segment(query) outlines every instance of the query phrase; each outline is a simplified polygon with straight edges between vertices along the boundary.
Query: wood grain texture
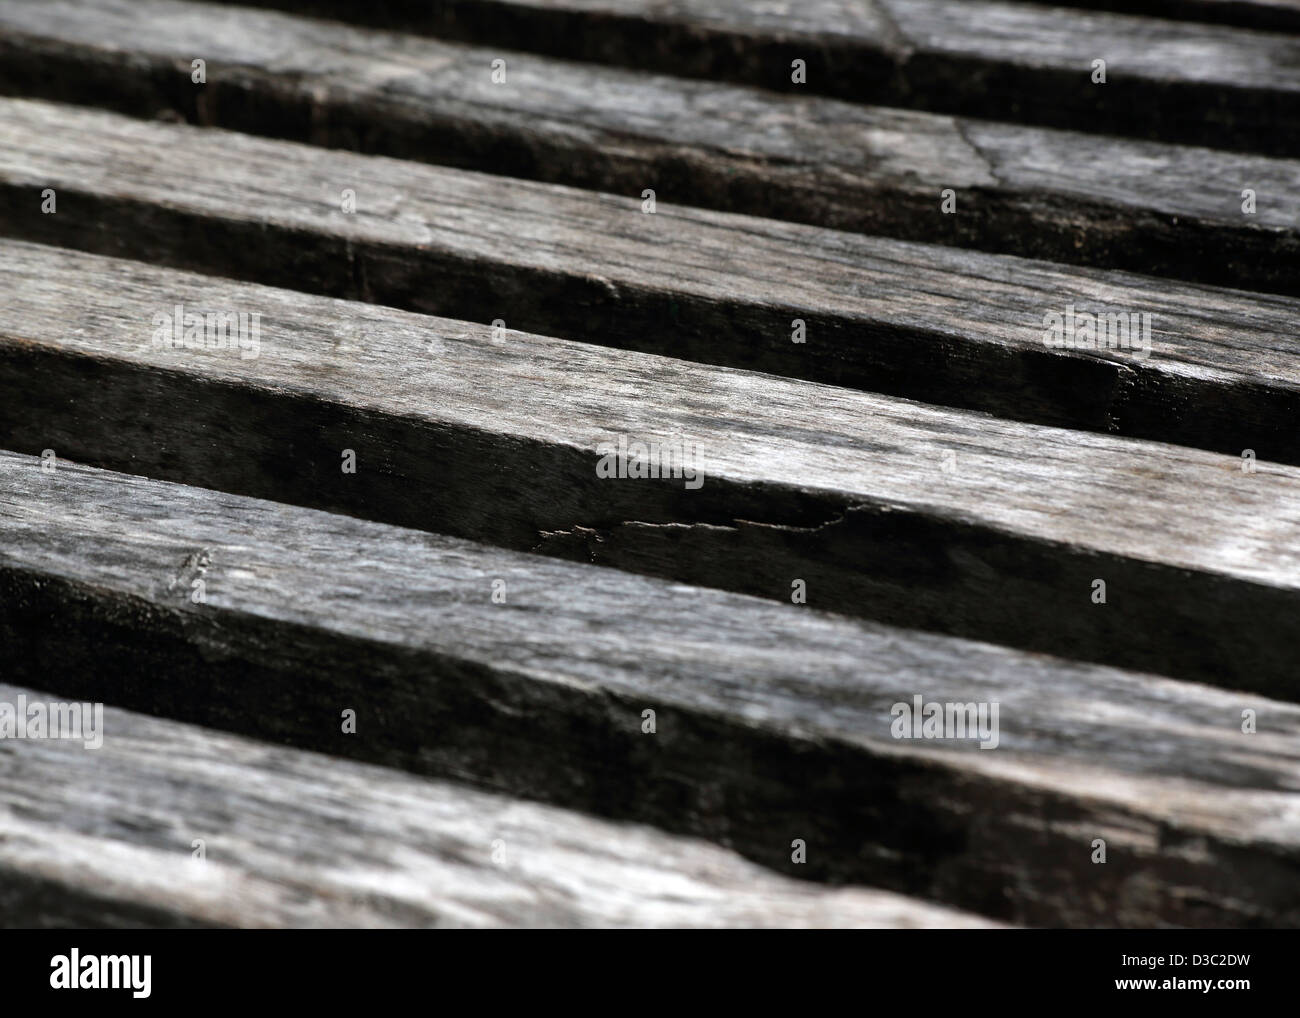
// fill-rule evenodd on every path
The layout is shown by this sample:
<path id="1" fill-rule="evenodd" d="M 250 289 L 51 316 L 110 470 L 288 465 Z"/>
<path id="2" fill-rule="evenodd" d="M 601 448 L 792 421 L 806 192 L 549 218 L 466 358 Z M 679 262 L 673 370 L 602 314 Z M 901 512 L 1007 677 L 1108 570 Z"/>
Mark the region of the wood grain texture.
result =
<path id="1" fill-rule="evenodd" d="M 711 838 L 788 875 L 872 883 L 1018 922 L 1075 925 L 1294 925 L 1300 922 L 1299 708 L 1264 699 L 836 617 L 823 613 L 306 510 L 70 465 L 46 472 L 35 458 L 0 453 L 0 633 L 10 649 L 5 681 L 27 684 L 43 676 L 52 699 L 97 700 L 301 747 L 473 782 L 523 796 Z M 892 705 L 920 693 L 928 701 L 999 702 L 999 745 L 985 751 L 969 740 L 901 740 L 891 737 Z M 255 758 L 289 782 L 283 798 L 310 808 L 328 783 L 352 772 L 255 748 L 211 752 L 234 769 Z M 150 759 L 181 770 L 208 767 L 145 734 L 119 747 L 121 733 L 107 724 L 103 759 Z M 232 825 L 254 824 L 265 808 L 193 792 L 193 806 Z M 9 798 L 47 787 L 20 769 L 56 749 L 24 750 L 1 768 Z M 341 794 L 334 811 L 360 799 L 406 832 L 395 847 L 422 839 L 379 786 L 374 795 Z M 76 807 L 103 787 L 72 780 L 53 807 L 94 835 L 98 822 Z M 102 777 L 124 796 L 160 783 L 115 778 L 113 766 Z M 182 848 L 204 832 L 169 823 L 163 837 Z M 156 842 L 127 816 L 112 825 L 128 838 Z M 76 748 L 78 769 L 99 770 L 97 754 Z M 341 712 L 357 710 L 356 734 L 341 734 Z M 793 839 L 806 841 L 807 864 L 791 863 Z M 1096 837 L 1108 842 L 1106 865 L 1091 862 Z M 192 603 L 191 578 L 206 581 L 205 603 Z M 210 857 L 223 852 L 226 830 L 211 832 Z M 1258 732 L 1242 734 L 1242 711 L 1255 711 Z M 492 602 L 493 580 L 506 582 L 506 603 Z M 656 732 L 643 732 L 644 710 L 656 711 Z M 233 771 L 229 796 L 250 785 Z"/>
<path id="2" fill-rule="evenodd" d="M 1034 4 L 960 0 L 781 0 L 759 4 L 736 0 L 456 0 L 431 3 L 424 0 L 242 0 L 251 6 L 270 7 L 510 49 L 530 50 L 561 57 L 885 104 L 1253 151 L 1300 155 L 1300 41 L 1288 36 Z M 1295 4 L 1125 0 L 1123 13 L 1173 13 L 1226 20 L 1225 8 L 1247 25 L 1297 24 Z M 1099 57 L 1109 64 L 1106 85 L 1091 81 L 1092 61 Z M 792 84 L 791 63 L 798 58 L 808 65 L 804 84 Z"/>
<path id="3" fill-rule="evenodd" d="M 830 889 L 776 875 L 707 843 L 316 754 L 272 746 L 109 707 L 104 713 L 105 741 L 96 751 L 66 740 L 0 740 L 0 927 L 178 926 L 374 928 L 379 927 L 812 927 L 965 928 L 998 925 L 958 912 L 868 889 Z M 0 685 L 0 703 L 50 702 L 41 692 Z M 194 859 L 193 841 L 203 841 L 204 859 Z"/>
<path id="4" fill-rule="evenodd" d="M 1269 31 L 1300 32 L 1300 3 L 1295 0 L 1053 0 L 1053 6 L 1074 7 L 1090 10 L 1103 10 L 1126 14 L 1188 20 L 1211 24 L 1220 24 Z"/>
<path id="5" fill-rule="evenodd" d="M 478 48 L 253 10 L 150 0 L 46 0 L 0 4 L 0 92 L 106 106 L 147 118 L 161 114 L 248 132 L 580 186 L 636 197 L 651 188 L 659 201 L 761 215 L 837 228 L 1270 291 L 1300 293 L 1293 265 L 1300 261 L 1296 214 L 1300 191 L 1300 162 L 952 117 L 604 68 L 493 48 Z M 191 60 L 207 60 L 207 83 L 191 83 Z M 492 60 L 508 58 L 506 83 L 492 83 Z M 1243 215 L 1241 193 L 1256 190 L 1259 213 Z M 951 188 L 957 196 L 957 213 L 941 212 L 941 191 Z M 1272 137 L 1288 135 L 1280 119 Z"/>
<path id="6" fill-rule="evenodd" d="M 809 604 L 825 609 L 1295 698 L 1295 611 L 1300 592 L 1300 468 L 1263 462 L 1249 474 L 1242 457 L 1031 425 L 794 380 L 524 334 L 71 252 L 9 242 L 0 317 L 0 428 L 6 446 L 218 489 L 290 502 L 789 601 L 794 580 L 806 580 Z M 179 305 L 193 312 L 259 313 L 259 355 L 155 346 L 157 319 Z M 621 438 L 668 444 L 699 470 L 696 489 L 685 478 L 600 477 L 601 446 Z M 1098 578 L 1106 583 L 1107 603 L 1093 603 Z M 355 474 L 343 470 L 348 449 L 356 454 Z"/>
<path id="7" fill-rule="evenodd" d="M 146 124 L 119 116 L 25 101 L 0 101 L 0 232 L 323 294 L 485 322 L 501 319 L 512 328 L 893 394 L 1023 420 L 1191 445 L 1239 456 L 1244 448 L 1269 461 L 1300 463 L 1300 367 L 1293 341 L 1300 301 L 903 242 L 664 204 L 648 216 L 634 199 L 179 126 Z M 1079 312 L 1149 315 L 1153 348 L 1147 358 L 1130 351 L 1051 350 L 1043 343 L 1045 315 Z M 43 215 L 41 193 L 50 186 L 58 193 L 58 212 Z M 357 195 L 354 215 L 340 208 L 344 187 Z M 792 343 L 793 321 L 805 322 L 805 343 Z"/>

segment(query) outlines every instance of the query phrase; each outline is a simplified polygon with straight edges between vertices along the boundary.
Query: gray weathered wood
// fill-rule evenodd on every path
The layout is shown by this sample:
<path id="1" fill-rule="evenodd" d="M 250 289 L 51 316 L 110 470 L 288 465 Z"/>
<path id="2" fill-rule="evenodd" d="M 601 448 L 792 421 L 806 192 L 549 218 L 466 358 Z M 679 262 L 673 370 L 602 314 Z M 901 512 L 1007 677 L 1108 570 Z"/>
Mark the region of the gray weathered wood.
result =
<path id="1" fill-rule="evenodd" d="M 480 783 L 520 795 L 705 836 L 790 875 L 873 883 L 1015 921 L 1042 924 L 1294 925 L 1300 922 L 1299 708 L 1250 696 L 842 618 L 813 610 L 521 554 L 416 531 L 70 465 L 46 472 L 35 458 L 3 453 L 0 457 L 0 623 L 15 684 L 43 676 L 52 699 L 98 700 L 316 750 Z M 928 701 L 1000 703 L 998 746 L 985 750 L 966 740 L 896 740 L 892 706 L 920 694 Z M 196 789 L 193 804 L 227 826 L 209 832 L 168 824 L 166 838 L 180 850 L 207 832 L 215 859 L 261 807 L 213 801 Z M 236 768 L 253 753 L 296 776 L 284 799 L 311 802 L 332 774 L 328 764 L 291 764 L 272 751 L 211 752 L 230 763 L 229 795 L 248 785 Z M 189 769 L 185 754 L 145 733 L 124 748 L 110 725 L 103 750 L 109 760 L 152 757 L 168 768 Z M 94 834 L 99 821 L 77 808 L 104 787 L 73 778 L 57 800 L 43 804 Z M 2 768 L 10 795 L 44 798 L 46 783 L 21 771 L 26 751 Z M 104 778 L 130 806 L 132 789 L 159 789 L 108 770 Z M 322 851 L 350 851 L 342 830 L 322 840 Z M 792 840 L 806 841 L 807 864 L 791 863 Z M 343 710 L 356 710 L 356 734 L 340 732 Z M 1095 838 L 1107 840 L 1107 864 L 1092 862 Z M 114 825 L 126 834 L 140 830 L 130 812 Z M 1243 734 L 1242 711 L 1254 711 L 1258 731 Z M 204 580 L 203 603 L 193 602 L 193 580 Z M 645 710 L 655 710 L 655 733 L 644 732 Z M 505 603 L 493 602 L 494 581 L 504 582 Z M 351 781 L 337 808 L 359 798 Z M 305 844 L 292 827 L 280 843 Z M 99 770 L 95 752 L 80 767 Z M 391 801 L 377 792 L 376 813 Z"/>
<path id="2" fill-rule="evenodd" d="M 474 42 L 480 45 L 542 52 L 556 56 L 897 105 L 1184 142 L 1300 154 L 1300 41 L 1286 36 L 1032 4 L 958 0 L 788 0 L 758 4 L 741 0 L 597 0 L 241 0 L 253 6 L 273 7 Z M 1066 6 L 1117 6 L 1122 12 L 1190 16 L 1260 27 L 1297 27 L 1300 9 L 1293 3 L 1224 3 L 1218 0 L 1112 0 L 1111 5 L 1079 0 Z M 1106 86 L 1091 83 L 1092 60 L 1108 61 Z M 792 83 L 793 59 L 806 62 L 805 82 Z"/>
<path id="3" fill-rule="evenodd" d="M 1247 460 L 1168 445 L 1041 427 L 810 383 L 512 332 L 70 252 L 9 243 L 0 318 L 0 424 L 7 447 L 320 508 L 790 601 L 793 581 L 806 580 L 810 605 L 1295 698 L 1295 618 L 1300 596 L 1300 468 Z M 155 347 L 157 320 L 179 305 L 194 311 L 260 314 L 259 357 L 245 360 L 234 351 Z M 599 476 L 603 445 L 621 438 L 668 444 L 700 470 L 696 479 Z M 1105 582 L 1106 603 L 1094 603 L 1098 579 Z M 356 453 L 355 473 L 344 472 L 348 449 Z"/>
<path id="4" fill-rule="evenodd" d="M 639 200 L 645 189 L 655 190 L 659 201 L 757 214 L 834 227 L 1257 289 L 1299 293 L 1300 233 L 1296 219 L 1300 162 L 935 115 L 568 63 L 541 56 L 460 45 L 253 10 L 154 0 L 43 0 L 39 3 L 0 3 L 0 91 L 107 106 L 147 117 L 162 113 L 251 132 L 605 190 Z M 492 83 L 492 60 L 508 58 L 505 84 Z M 1242 214 L 1244 189 L 1257 191 L 1259 212 Z M 191 61 L 206 59 L 206 84 L 192 83 Z M 956 192 L 957 213 L 941 212 L 942 190 Z M 1269 137 L 1288 136 L 1280 123 Z"/>
<path id="5" fill-rule="evenodd" d="M 1025 420 L 1193 445 L 1237 455 L 1249 447 L 1262 459 L 1300 464 L 1300 367 L 1293 341 L 1300 301 L 896 241 L 661 204 L 654 216 L 641 214 L 637 200 L 180 126 L 145 124 L 118 116 L 23 101 L 0 101 L 0 232 L 342 297 L 369 301 L 615 346 L 857 387 Z M 1044 317 L 1072 306 L 1084 312 L 1149 315 L 1153 350 L 1145 360 L 1130 351 L 1062 351 L 1044 346 Z M 43 214 L 41 193 L 50 186 L 58 193 L 57 213 Z M 345 186 L 357 194 L 354 215 L 339 208 Z M 805 343 L 791 342 L 794 320 L 805 322 Z M 32 254 L 43 265 L 56 256 Z"/>
<path id="6" fill-rule="evenodd" d="M 1127 14 L 1191 20 L 1212 24 L 1221 24 L 1263 30 L 1300 32 L 1300 3 L 1295 0 L 1053 0 L 1053 5 L 1112 11 Z"/>
<path id="7" fill-rule="evenodd" d="M 80 926 L 377 927 L 970 927 L 997 923 L 868 888 L 834 890 L 776 875 L 710 844 L 375 767 L 265 744 L 108 707 L 104 712 L 104 745 L 91 751 L 78 741 L 0 739 L 0 927 Z M 0 684 L 0 703 L 48 703 L 56 697 Z M 195 859 L 194 841 L 202 841 L 203 859 Z"/>

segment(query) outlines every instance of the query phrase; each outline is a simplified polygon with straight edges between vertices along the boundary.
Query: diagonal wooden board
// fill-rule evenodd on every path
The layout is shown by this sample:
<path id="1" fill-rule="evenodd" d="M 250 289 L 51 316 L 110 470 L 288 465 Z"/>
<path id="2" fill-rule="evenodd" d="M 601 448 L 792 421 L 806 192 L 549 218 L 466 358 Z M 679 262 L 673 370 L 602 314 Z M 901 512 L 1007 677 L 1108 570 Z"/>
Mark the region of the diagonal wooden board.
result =
<path id="1" fill-rule="evenodd" d="M 494 48 L 479 48 L 254 10 L 160 0 L 10 0 L 0 4 L 0 92 L 104 106 L 143 116 L 182 116 L 203 124 L 620 193 L 639 202 L 648 188 L 662 201 L 795 220 L 812 224 L 1263 290 L 1300 294 L 1293 266 L 1300 258 L 1296 213 L 1300 162 L 930 114 L 577 64 Z M 494 59 L 507 61 L 506 81 L 492 82 Z M 206 60 L 204 84 L 192 83 L 194 59 Z M 1246 189 L 1257 195 L 1254 214 L 1242 212 Z M 953 191 L 955 213 L 942 212 L 945 188 Z"/>
<path id="2" fill-rule="evenodd" d="M 315 750 L 478 783 L 518 795 L 711 838 L 789 875 L 873 883 L 1015 921 L 1042 924 L 1294 925 L 1299 921 L 1300 707 L 1249 696 L 854 620 L 292 507 L 65 464 L 47 472 L 36 458 L 1 453 L 0 473 L 0 635 L 8 649 L 4 681 L 28 686 L 43 677 L 50 698 L 98 701 Z M 983 750 L 974 739 L 896 738 L 894 703 L 999 703 L 997 745 Z M 804 865 L 791 862 L 796 838 L 808 849 Z M 198 833 L 186 827 L 170 836 L 183 847 Z M 20 774 L 8 780 L 31 795 L 36 784 Z M 355 734 L 342 732 L 345 710 L 355 710 Z M 1106 841 L 1107 862 L 1095 862 L 1096 838 Z M 66 806 L 94 789 L 64 792 Z M 151 751 L 172 764 L 165 744 Z"/>
<path id="3" fill-rule="evenodd" d="M 1294 615 L 1300 595 L 1300 468 L 1223 456 L 1172 446 L 1034 426 L 815 384 L 523 334 L 30 245 L 7 245 L 11 263 L 0 308 L 0 425 L 6 446 L 164 478 L 572 557 L 790 602 L 800 580 L 815 607 L 1296 698 Z M 160 315 L 179 321 L 187 312 L 259 314 L 258 354 L 155 345 Z M 651 440 L 676 458 L 676 476 L 640 479 L 628 461 L 649 462 Z"/>
<path id="4" fill-rule="evenodd" d="M 1300 39 L 1195 23 L 1201 17 L 1253 27 L 1300 27 L 1300 7 L 1294 4 L 1189 0 L 1109 0 L 1123 14 L 1157 14 L 1193 23 L 1060 8 L 1089 6 L 1090 0 L 1051 5 L 963 0 L 679 0 L 458 0 L 430 4 L 425 0 L 236 0 L 247 6 L 268 7 L 506 48 L 532 50 L 567 58 L 897 105 L 1210 145 L 1297 152 L 1296 98 L 1300 92 Z M 1092 82 L 1093 59 L 1107 60 L 1106 84 Z M 795 59 L 804 61 L 803 80 L 795 84 Z"/>
<path id="5" fill-rule="evenodd" d="M 670 205 L 644 216 L 632 199 L 193 128 L 143 123 L 118 116 L 36 102 L 0 100 L 0 232 L 311 291 L 583 340 L 879 391 L 1023 420 L 1131 435 L 1300 464 L 1300 363 L 1293 342 L 1300 301 L 903 242 Z M 1071 310 L 1150 326 L 1150 349 L 1081 350 L 1048 348 L 1044 325 Z M 355 193 L 356 212 L 343 213 L 339 200 L 346 187 Z M 56 213 L 43 213 L 45 189 L 56 191 Z"/>
<path id="6" fill-rule="evenodd" d="M 109 707 L 102 712 L 101 747 L 64 739 L 0 739 L 0 927 L 68 926 L 407 927 L 990 927 L 991 921 L 867 888 L 830 889 L 773 874 L 714 845 L 382 768 L 280 747 Z M 0 704 L 46 709 L 57 697 L 0 684 Z"/>
<path id="7" fill-rule="evenodd" d="M 1254 29 L 1274 31 L 1300 32 L 1300 4 L 1295 0 L 1054 0 L 1054 5 L 1167 18 L 1182 19 L 1209 24 L 1221 24 Z"/>

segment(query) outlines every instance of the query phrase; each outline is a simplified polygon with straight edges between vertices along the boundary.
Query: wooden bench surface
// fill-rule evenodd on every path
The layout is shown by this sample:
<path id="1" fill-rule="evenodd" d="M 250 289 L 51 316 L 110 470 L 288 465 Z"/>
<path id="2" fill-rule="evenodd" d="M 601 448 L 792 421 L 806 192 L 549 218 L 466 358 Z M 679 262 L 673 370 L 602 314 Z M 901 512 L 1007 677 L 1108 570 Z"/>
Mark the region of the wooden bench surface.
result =
<path id="1" fill-rule="evenodd" d="M 642 214 L 637 199 L 179 126 L 147 123 L 50 104 L 0 100 L 0 218 L 11 235 L 335 296 L 477 321 L 500 319 L 515 329 L 888 393 L 1018 419 L 1199 446 L 1238 456 L 1248 447 L 1261 459 L 1300 464 L 1296 355 L 1290 342 L 1300 303 L 1287 299 L 828 230 L 659 202 L 655 216 Z M 1062 350 L 1043 345 L 1045 315 L 1069 309 L 1094 315 L 1146 313 L 1150 330 L 1150 350 Z M 68 216 L 44 215 L 29 200 L 31 188 L 54 187 Z M 811 277 L 790 273 L 792 252 L 798 252 Z M 356 213 L 340 209 L 345 187 L 356 194 Z M 795 321 L 804 322 L 804 343 L 791 342 Z"/>
<path id="2" fill-rule="evenodd" d="M 1297 707 L 1261 698 L 845 619 L 825 614 L 281 505 L 74 466 L 45 471 L 37 457 L 0 454 L 8 496 L 0 505 L 0 577 L 9 609 L 4 632 L 23 683 L 57 668 L 65 696 L 95 698 L 308 749 L 485 785 L 720 841 L 781 872 L 880 885 L 977 910 L 995 898 L 1017 923 L 1104 923 L 1126 883 L 1171 889 L 1124 905 L 1126 925 L 1294 924 L 1300 917 L 1294 857 L 1300 834 Z M 914 690 L 930 702 L 999 703 L 998 745 L 983 749 L 974 741 L 897 741 L 892 710 Z M 50 646 L 37 621 L 54 611 L 75 635 Z M 1105 838 L 1120 858 L 1100 874 L 1090 860 L 1092 837 Z M 1155 848 L 1192 840 L 1201 846 L 1195 864 Z M 789 846 L 798 837 L 810 846 L 810 862 L 792 866 Z M 357 734 L 340 734 L 340 715 L 357 710 Z M 1241 732 L 1242 711 L 1254 712 L 1258 733 Z M 1133 739 L 1141 725 L 1155 726 L 1160 739 Z M 191 600 L 195 579 L 204 583 L 204 603 Z M 646 709 L 655 714 L 655 733 L 644 731 Z"/>
<path id="3" fill-rule="evenodd" d="M 519 334 L 494 339 L 491 327 L 440 320 L 48 249 L 10 249 L 22 284 L 0 323 L 1 419 L 14 449 L 36 455 L 49 448 L 81 461 L 535 550 L 788 601 L 794 580 L 804 580 L 814 606 L 1148 670 L 1164 665 L 1200 681 L 1285 695 L 1296 693 L 1289 622 L 1300 600 L 1300 468 L 1269 463 L 1249 474 L 1241 457 L 1030 425 L 809 383 Z M 263 319 L 257 358 L 157 346 L 155 315 L 178 305 L 196 310 L 256 308 Z M 631 440 L 674 444 L 699 475 L 613 483 L 597 471 L 601 445 Z M 1261 624 L 1265 632 L 1241 645 L 1232 634 Z M 1096 580 L 1107 584 L 1108 604 L 1093 603 Z M 355 473 L 341 471 L 344 449 L 355 453 Z M 1195 528 L 1166 525 L 1195 517 Z"/>
<path id="4" fill-rule="evenodd" d="M 0 5 L 0 91 L 103 106 L 149 118 L 164 112 L 208 125 L 623 194 L 638 202 L 647 188 L 663 201 L 939 243 L 1174 276 L 1208 283 L 1299 294 L 1293 266 L 1300 257 L 1296 217 L 1300 162 L 932 114 L 660 76 L 369 30 L 284 15 L 161 0 L 43 0 Z M 204 58 L 212 74 L 201 90 L 191 84 L 191 62 Z M 941 213 L 944 188 L 954 191 L 958 213 Z M 498 85 L 491 78 L 493 59 L 506 60 L 506 79 Z M 1255 214 L 1241 213 L 1245 188 L 1257 194 Z"/>
<path id="5" fill-rule="evenodd" d="M 1296 6 L 1275 0 L 1041 4 L 1027 2 L 520 0 L 242 2 L 0 0 L 0 926 L 1300 926 L 1300 690 L 1295 671 L 1300 596 L 1300 118 Z M 18 700 L 106 704 L 103 748 L 8 733 L 5 708 Z M 932 739 L 895 721 L 925 703 L 997 710 L 995 732 Z M 1128 346 L 1051 344 L 1049 320 L 1136 321 Z M 185 341 L 187 314 L 225 328 L 257 320 L 254 346 Z M 607 470 L 615 447 L 693 469 L 655 478 Z"/>

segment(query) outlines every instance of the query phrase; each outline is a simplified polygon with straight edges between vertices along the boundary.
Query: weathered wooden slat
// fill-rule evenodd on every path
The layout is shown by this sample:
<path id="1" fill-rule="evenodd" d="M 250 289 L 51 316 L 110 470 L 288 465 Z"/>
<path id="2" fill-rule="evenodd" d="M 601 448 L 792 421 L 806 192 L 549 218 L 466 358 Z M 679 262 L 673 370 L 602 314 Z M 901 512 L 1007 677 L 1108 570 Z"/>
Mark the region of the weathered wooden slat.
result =
<path id="1" fill-rule="evenodd" d="M 1192 445 L 1238 456 L 1249 447 L 1261 459 L 1300 464 L 1300 362 L 1292 346 L 1299 301 L 915 244 L 668 205 L 644 216 L 634 200 L 439 168 L 23 101 L 0 101 L 0 232 L 336 296 L 487 322 L 500 319 L 512 328 L 856 387 L 1019 419 Z M 1094 315 L 1148 316 L 1151 350 L 1055 350 L 1044 344 L 1046 318 L 1072 308 Z M 340 210 L 343 188 L 355 191 L 355 214 Z M 45 188 L 56 190 L 56 213 L 43 214 Z M 804 321 L 804 343 L 794 343 L 793 322 Z"/>
<path id="2" fill-rule="evenodd" d="M 344 19 L 373 26 L 425 32 L 487 46 L 543 52 L 550 55 L 873 102 L 1198 144 L 1300 155 L 1300 41 L 1286 36 L 1034 4 L 956 0 L 826 0 L 754 4 L 745 0 L 458 0 L 434 3 L 424 0 L 240 0 L 251 5 Z M 1156 0 L 1124 0 L 1124 13 L 1180 13 L 1226 20 L 1224 7 L 1247 24 L 1297 23 L 1297 6 Z M 1092 81 L 1093 59 L 1107 61 L 1105 85 Z M 791 61 L 805 60 L 805 80 L 796 84 Z"/>
<path id="3" fill-rule="evenodd" d="M 1076 7 L 1089 10 L 1103 10 L 1126 14 L 1190 20 L 1211 24 L 1220 24 L 1262 30 L 1300 32 L 1300 4 L 1295 0 L 1053 0 L 1053 6 Z"/>
<path id="4" fill-rule="evenodd" d="M 92 750 L 79 741 L 0 739 L 0 927 L 80 926 L 389 927 L 971 927 L 997 923 L 869 888 L 831 889 L 773 874 L 714 845 L 380 768 L 257 742 L 108 707 L 103 711 L 102 746 Z M 0 684 L 0 704 L 45 707 L 57 697 Z"/>
<path id="5" fill-rule="evenodd" d="M 0 624 L 12 683 L 46 675 L 51 698 L 106 702 L 312 749 L 485 784 L 520 795 L 712 838 L 789 875 L 869 882 L 1019 922 L 1072 924 L 1293 925 L 1300 922 L 1299 708 L 1250 696 L 846 619 L 824 613 L 275 504 L 64 464 L 47 472 L 34 457 L 0 456 Z M 894 703 L 999 703 L 996 746 L 983 750 L 971 739 L 896 739 Z M 283 799 L 312 805 L 333 774 L 326 765 L 292 764 L 265 750 L 206 751 L 235 768 L 259 752 L 271 771 L 295 773 Z M 188 769 L 188 755 L 146 726 L 126 745 L 110 723 L 102 752 Z M 194 806 L 228 822 L 210 833 L 209 859 L 219 859 L 259 807 L 194 792 Z M 59 758 L 69 790 L 44 805 L 94 835 L 99 825 L 77 807 L 105 785 L 84 786 Z M 151 844 L 130 810 L 132 789 L 155 790 L 156 782 L 120 779 L 114 765 L 101 773 L 129 809 L 112 830 Z M 47 783 L 5 764 L 6 795 L 35 796 Z M 180 850 L 208 832 L 172 823 L 164 838 Z M 390 811 L 383 781 L 372 796 L 339 795 Z M 248 786 L 236 771 L 206 774 L 234 791 Z M 348 809 L 348 827 L 365 840 L 371 824 Z M 474 854 L 488 850 L 487 823 L 474 827 Z M 399 807 L 392 822 L 418 844 Z M 355 733 L 342 732 L 345 710 L 355 710 Z M 791 861 L 796 839 L 807 849 L 804 864 Z M 1098 837 L 1106 842 L 1106 864 L 1094 863 Z M 1256 732 L 1243 733 L 1243 711 L 1253 712 Z"/>
<path id="6" fill-rule="evenodd" d="M 5 447 L 300 504 L 789 601 L 799 579 L 816 607 L 1291 697 L 1299 696 L 1293 619 L 1300 599 L 1300 469 L 1197 450 L 1036 426 L 804 382 L 518 333 L 7 241 L 0 323 L 0 429 Z M 257 349 L 197 349 L 162 344 L 187 314 L 260 314 Z M 652 457 L 669 477 L 637 479 Z"/>
<path id="7" fill-rule="evenodd" d="M 621 193 L 639 201 L 648 188 L 660 201 L 757 214 L 826 226 L 1256 289 L 1299 293 L 1300 232 L 1295 219 L 1300 162 L 949 117 L 561 62 L 547 57 L 460 45 L 260 11 L 153 0 L 50 0 L 35 4 L 0 4 L 0 92 L 103 105 L 146 117 L 166 112 L 210 125 Z M 206 83 L 192 83 L 193 59 L 206 60 Z M 506 59 L 506 82 L 492 83 L 495 59 Z M 1255 191 L 1257 213 L 1244 214 L 1242 192 Z M 946 188 L 956 197 L 955 213 L 941 211 Z M 1270 136 L 1288 135 L 1280 117 Z"/>

